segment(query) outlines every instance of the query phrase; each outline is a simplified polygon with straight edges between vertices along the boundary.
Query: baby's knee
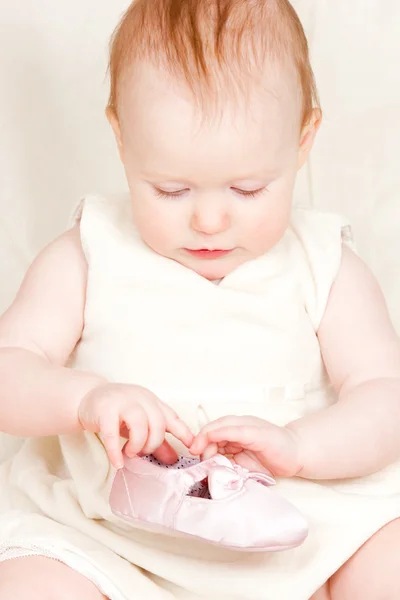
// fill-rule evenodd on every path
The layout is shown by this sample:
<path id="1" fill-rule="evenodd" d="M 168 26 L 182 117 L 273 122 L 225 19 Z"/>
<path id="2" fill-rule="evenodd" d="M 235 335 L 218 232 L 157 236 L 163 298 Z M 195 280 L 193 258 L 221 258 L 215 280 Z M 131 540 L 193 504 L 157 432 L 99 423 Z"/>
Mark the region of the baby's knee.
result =
<path id="1" fill-rule="evenodd" d="M 330 587 L 332 600 L 354 600 L 354 598 L 363 598 L 363 600 L 395 600 L 399 597 L 400 581 L 400 519 L 397 519 L 382 529 L 369 540 L 338 572 L 331 580 Z"/>
<path id="2" fill-rule="evenodd" d="M 33 574 L 28 560 L 24 558 L 17 558 L 8 560 L 0 564 L 0 598 L 13 598 L 13 600 L 56 600 L 57 596 L 55 594 L 56 590 L 52 587 L 51 576 L 48 581 L 45 575 L 41 581 Z M 61 595 L 60 600 L 65 597 Z"/>
<path id="3" fill-rule="evenodd" d="M 0 598 L 13 598 L 13 600 L 105 600 L 105 598 L 91 582 L 62 563 L 42 557 L 26 557 L 13 559 L 0 563 Z"/>

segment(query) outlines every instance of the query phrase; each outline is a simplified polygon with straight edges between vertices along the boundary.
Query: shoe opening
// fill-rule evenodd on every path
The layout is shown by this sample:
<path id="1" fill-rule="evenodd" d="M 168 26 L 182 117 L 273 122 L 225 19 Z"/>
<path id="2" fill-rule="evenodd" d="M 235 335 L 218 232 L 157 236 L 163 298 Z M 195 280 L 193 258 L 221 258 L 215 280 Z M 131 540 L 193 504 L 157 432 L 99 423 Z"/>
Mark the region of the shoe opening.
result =
<path id="1" fill-rule="evenodd" d="M 199 459 L 182 456 L 180 456 L 176 462 L 171 465 L 167 465 L 161 462 L 156 458 L 152 455 L 147 455 L 142 458 L 162 468 L 169 469 L 186 469 L 195 465 L 201 461 Z M 187 495 L 193 497 L 197 497 L 207 499 L 211 499 L 211 497 L 208 486 L 208 477 L 200 482 L 197 482 L 193 487 L 188 490 Z"/>

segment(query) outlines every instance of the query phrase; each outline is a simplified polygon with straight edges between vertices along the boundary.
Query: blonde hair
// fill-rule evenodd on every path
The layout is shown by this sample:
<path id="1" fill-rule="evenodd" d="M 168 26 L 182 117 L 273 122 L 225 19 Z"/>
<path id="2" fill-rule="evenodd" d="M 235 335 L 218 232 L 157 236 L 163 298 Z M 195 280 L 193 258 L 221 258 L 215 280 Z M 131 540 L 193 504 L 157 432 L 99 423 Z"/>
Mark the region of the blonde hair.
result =
<path id="1" fill-rule="evenodd" d="M 140 60 L 145 60 L 185 82 L 196 98 L 217 98 L 219 90 L 229 90 L 242 85 L 246 88 L 246 73 L 254 79 L 254 65 L 261 69 L 267 59 L 293 64 L 297 72 L 303 105 L 302 118 L 303 125 L 309 121 L 314 107 L 319 106 L 318 95 L 309 56 L 308 43 L 301 23 L 294 9 L 288 0 L 134 0 L 123 16 L 112 36 L 110 43 L 109 69 L 111 84 L 108 109 L 117 116 L 120 83 L 129 66 Z"/>

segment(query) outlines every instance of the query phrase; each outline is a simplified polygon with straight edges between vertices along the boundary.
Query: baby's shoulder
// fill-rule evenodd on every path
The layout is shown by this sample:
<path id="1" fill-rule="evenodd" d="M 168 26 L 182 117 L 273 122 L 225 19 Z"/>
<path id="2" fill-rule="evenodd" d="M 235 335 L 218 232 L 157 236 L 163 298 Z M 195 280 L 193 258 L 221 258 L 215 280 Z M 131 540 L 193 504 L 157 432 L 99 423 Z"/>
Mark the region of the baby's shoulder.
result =
<path id="1" fill-rule="evenodd" d="M 84 283 L 87 270 L 87 264 L 82 246 L 80 229 L 79 225 L 75 225 L 50 242 L 37 256 L 31 266 L 27 274 L 34 272 L 37 277 L 47 276 L 51 274 L 50 280 L 54 282 L 59 278 L 67 278 L 69 272 L 70 273 Z"/>
<path id="2" fill-rule="evenodd" d="M 80 242 L 79 228 L 75 227 L 61 235 L 40 252 L 28 270 L 13 303 L 0 320 L 0 344 L 24 348 L 45 356 L 52 362 L 63 365 L 82 334 L 86 291 L 87 271 L 86 263 Z"/>
<path id="3" fill-rule="evenodd" d="M 59 279 L 66 279 L 69 273 L 73 273 L 83 281 L 87 266 L 81 242 L 80 227 L 76 225 L 63 233 L 47 245 L 36 257 L 27 272 L 25 279 L 32 280 L 40 279 L 47 280 L 54 283 Z"/>

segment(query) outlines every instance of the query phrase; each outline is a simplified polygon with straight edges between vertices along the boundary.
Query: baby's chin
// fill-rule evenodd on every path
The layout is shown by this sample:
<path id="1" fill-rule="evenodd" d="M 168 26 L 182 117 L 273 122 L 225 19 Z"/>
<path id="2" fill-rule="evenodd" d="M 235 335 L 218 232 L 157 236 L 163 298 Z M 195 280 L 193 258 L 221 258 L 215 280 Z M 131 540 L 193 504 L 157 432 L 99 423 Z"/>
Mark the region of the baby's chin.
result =
<path id="1" fill-rule="evenodd" d="M 179 257 L 179 262 L 196 273 L 200 276 L 210 281 L 219 281 L 223 279 L 238 268 L 238 267 L 252 258 L 250 256 L 246 258 L 242 255 L 237 256 L 232 256 L 220 258 L 210 259 L 185 258 Z"/>

